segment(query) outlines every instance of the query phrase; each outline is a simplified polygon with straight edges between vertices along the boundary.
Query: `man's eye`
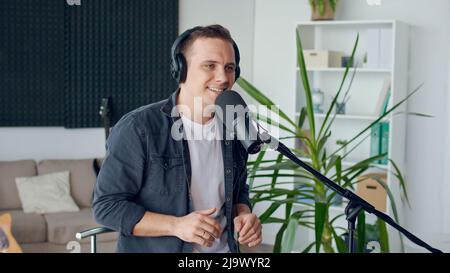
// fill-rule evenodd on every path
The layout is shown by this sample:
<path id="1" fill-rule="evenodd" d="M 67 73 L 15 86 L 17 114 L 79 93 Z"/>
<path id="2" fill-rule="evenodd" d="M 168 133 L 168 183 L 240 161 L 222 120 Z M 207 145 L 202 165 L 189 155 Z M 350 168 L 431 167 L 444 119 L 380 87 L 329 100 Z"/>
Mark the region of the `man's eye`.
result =
<path id="1" fill-rule="evenodd" d="M 215 66 L 214 64 L 205 64 L 204 67 L 208 70 L 213 70 Z"/>
<path id="2" fill-rule="evenodd" d="M 227 66 L 229 67 L 226 67 L 226 71 L 230 73 L 234 72 L 235 71 L 235 67 L 231 66 Z"/>

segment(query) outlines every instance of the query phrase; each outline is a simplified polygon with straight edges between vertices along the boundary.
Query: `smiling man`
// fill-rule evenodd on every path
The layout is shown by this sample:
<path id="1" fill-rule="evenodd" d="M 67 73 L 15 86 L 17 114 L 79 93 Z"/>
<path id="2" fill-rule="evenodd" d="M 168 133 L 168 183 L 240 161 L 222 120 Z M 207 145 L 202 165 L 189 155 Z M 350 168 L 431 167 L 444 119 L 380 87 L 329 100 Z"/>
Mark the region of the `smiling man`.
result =
<path id="1" fill-rule="evenodd" d="M 172 47 L 172 75 L 179 84 L 178 90 L 167 100 L 144 106 L 125 115 L 114 127 L 107 141 L 107 152 L 94 191 L 93 212 L 98 223 L 119 231 L 118 252 L 238 252 L 239 248 L 234 236 L 236 230 L 239 235 L 239 243 L 252 247 L 261 243 L 261 224 L 256 215 L 251 212 L 246 169 L 248 155 L 238 140 L 222 140 L 217 119 L 213 112 L 216 96 L 230 88 L 239 76 L 239 51 L 228 30 L 219 25 L 212 25 L 188 30 L 179 36 Z M 174 132 L 181 134 L 182 138 L 175 137 Z"/>

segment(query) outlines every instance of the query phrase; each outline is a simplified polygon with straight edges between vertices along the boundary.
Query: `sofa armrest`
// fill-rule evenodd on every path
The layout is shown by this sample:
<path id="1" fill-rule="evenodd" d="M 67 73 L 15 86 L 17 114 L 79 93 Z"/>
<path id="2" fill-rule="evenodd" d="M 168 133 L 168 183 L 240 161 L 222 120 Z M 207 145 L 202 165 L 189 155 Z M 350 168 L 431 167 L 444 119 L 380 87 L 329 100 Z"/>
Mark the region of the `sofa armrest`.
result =
<path id="1" fill-rule="evenodd" d="M 91 253 L 96 253 L 97 249 L 96 242 L 96 236 L 101 234 L 113 232 L 117 232 L 116 231 L 109 228 L 103 227 L 98 227 L 94 228 L 79 232 L 76 233 L 76 239 L 81 240 L 85 238 L 90 237 L 91 239 Z"/>
<path id="2" fill-rule="evenodd" d="M 76 233 L 76 239 L 80 240 L 85 238 L 111 232 L 115 232 L 117 231 L 104 227 L 97 227 L 95 228 L 94 228 L 79 232 Z"/>

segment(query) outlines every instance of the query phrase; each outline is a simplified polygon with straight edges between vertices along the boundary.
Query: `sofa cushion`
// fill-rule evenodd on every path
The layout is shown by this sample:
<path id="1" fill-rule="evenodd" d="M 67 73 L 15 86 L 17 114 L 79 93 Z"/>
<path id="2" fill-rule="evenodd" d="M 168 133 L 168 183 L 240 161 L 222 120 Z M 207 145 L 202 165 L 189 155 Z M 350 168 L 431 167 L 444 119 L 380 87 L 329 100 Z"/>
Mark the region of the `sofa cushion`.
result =
<path id="1" fill-rule="evenodd" d="M 39 162 L 37 166 L 37 170 L 39 175 L 44 174 L 63 171 L 68 170 L 70 171 L 70 183 L 71 187 L 70 191 L 72 196 L 76 203 L 80 207 L 91 207 L 93 194 L 93 189 L 96 179 L 95 173 L 93 167 L 93 159 L 80 159 L 78 160 L 44 160 Z"/>
<path id="2" fill-rule="evenodd" d="M 47 223 L 47 237 L 49 242 L 57 244 L 65 244 L 70 241 L 76 241 L 76 236 L 75 238 L 76 233 L 82 231 L 99 226 L 93 219 L 92 212 L 90 208 L 85 208 L 77 212 L 66 212 L 47 214 L 44 215 Z M 97 241 L 111 241 L 117 238 L 117 233 L 108 233 L 97 237 Z"/>
<path id="3" fill-rule="evenodd" d="M 44 217 L 41 215 L 33 213 L 25 213 L 21 210 L 10 210 L 9 213 L 11 213 L 12 219 L 12 232 L 19 244 L 24 243 L 40 243 L 46 241 L 46 223 Z"/>
<path id="4" fill-rule="evenodd" d="M 30 177 L 17 177 L 16 182 L 23 210 L 26 213 L 33 213 L 31 212 L 42 214 L 46 213 L 67 212 L 80 211 L 70 194 L 69 174 L 68 170 L 63 172 L 59 172 Z"/>
<path id="5" fill-rule="evenodd" d="M 15 177 L 21 177 L 34 176 L 37 174 L 35 161 L 31 160 L 22 160 L 18 161 L 0 161 L 0 210 L 21 209 L 21 204 L 15 181 Z"/>

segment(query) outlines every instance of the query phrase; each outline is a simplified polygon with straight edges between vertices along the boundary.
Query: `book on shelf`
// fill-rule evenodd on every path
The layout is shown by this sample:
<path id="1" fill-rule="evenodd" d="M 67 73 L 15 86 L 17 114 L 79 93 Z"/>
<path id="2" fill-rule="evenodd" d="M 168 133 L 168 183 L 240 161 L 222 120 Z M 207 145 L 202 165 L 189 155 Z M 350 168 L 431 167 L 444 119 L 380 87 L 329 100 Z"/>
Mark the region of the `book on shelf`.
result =
<path id="1" fill-rule="evenodd" d="M 378 98 L 375 108 L 374 114 L 377 116 L 382 115 L 387 109 L 391 95 L 391 77 L 387 75 L 384 79 Z"/>

